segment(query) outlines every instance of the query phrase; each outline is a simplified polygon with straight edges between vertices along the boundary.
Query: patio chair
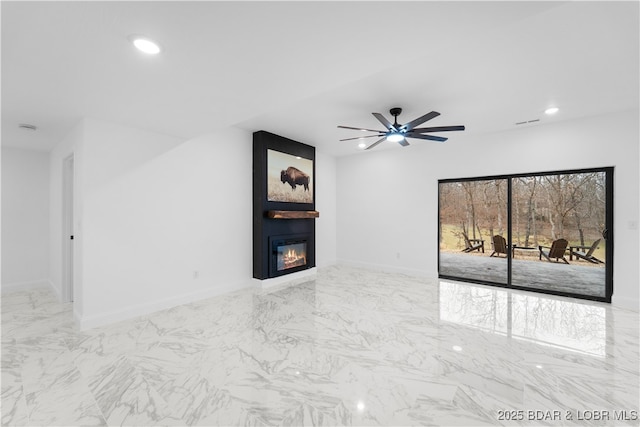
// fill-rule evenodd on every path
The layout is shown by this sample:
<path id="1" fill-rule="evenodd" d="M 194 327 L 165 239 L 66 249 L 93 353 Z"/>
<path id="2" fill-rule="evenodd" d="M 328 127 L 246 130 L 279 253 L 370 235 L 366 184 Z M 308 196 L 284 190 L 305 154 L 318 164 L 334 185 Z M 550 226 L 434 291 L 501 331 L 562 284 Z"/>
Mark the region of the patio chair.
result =
<path id="1" fill-rule="evenodd" d="M 600 243 L 601 239 L 597 239 L 591 246 L 570 246 L 570 260 L 574 254 L 577 258 L 581 258 L 592 263 L 596 264 L 601 263 L 605 263 L 593 256 L 593 252 L 597 249 L 599 243 Z"/>
<path id="2" fill-rule="evenodd" d="M 569 263 L 564 256 L 568 243 L 568 241 L 564 239 L 558 239 L 552 243 L 551 247 L 545 246 L 538 246 L 539 252 L 540 252 L 539 259 L 542 260 L 543 255 L 547 261 L 552 262 L 553 258 L 557 263 L 561 259 L 564 263 L 569 264 Z M 549 249 L 546 251 L 542 248 Z"/>
<path id="3" fill-rule="evenodd" d="M 484 240 L 478 239 L 469 239 L 467 235 L 463 233 L 463 235 L 465 242 L 465 249 L 462 250 L 463 252 L 468 253 L 476 250 L 481 251 L 484 253 Z"/>
<path id="4" fill-rule="evenodd" d="M 506 240 L 503 236 L 499 235 L 494 235 L 492 239 L 493 239 L 493 253 L 489 256 L 491 257 L 496 256 L 500 256 L 500 254 L 504 254 L 506 256 L 508 255 L 507 248 Z"/>

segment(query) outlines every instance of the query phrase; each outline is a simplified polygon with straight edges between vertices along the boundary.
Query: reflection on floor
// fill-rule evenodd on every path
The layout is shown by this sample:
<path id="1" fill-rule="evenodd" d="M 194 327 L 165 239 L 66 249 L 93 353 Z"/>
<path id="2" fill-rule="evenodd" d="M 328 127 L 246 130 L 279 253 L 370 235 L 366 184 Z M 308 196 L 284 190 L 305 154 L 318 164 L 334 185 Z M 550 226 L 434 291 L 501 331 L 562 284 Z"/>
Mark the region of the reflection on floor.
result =
<path id="1" fill-rule="evenodd" d="M 513 259 L 512 264 L 513 285 L 577 294 L 605 297 L 605 268 L 601 266 L 587 266 L 585 261 L 575 262 L 569 265 L 562 263 L 554 263 L 545 261 Z M 440 252 L 440 274 L 470 279 L 490 281 L 507 284 L 507 258 L 501 258 L 485 256 L 475 256 L 471 254 Z"/>
<path id="2" fill-rule="evenodd" d="M 315 281 L 268 291 L 249 289 L 187 305 L 105 327 L 82 332 L 74 330 L 70 305 L 58 304 L 52 294 L 45 291 L 19 292 L 2 296 L 2 425 L 485 425 L 636 425 L 639 394 L 638 314 L 600 304 L 499 289 L 381 273 L 345 267 L 321 268 Z M 610 420 L 576 418 L 594 410 L 611 411 Z M 507 421 L 503 410 L 522 411 L 522 421 Z M 544 411 L 561 411 L 561 420 L 543 421 Z"/>
<path id="3" fill-rule="evenodd" d="M 531 294 L 514 293 L 501 289 L 485 288 L 445 281 L 440 281 L 440 315 L 442 320 L 448 321 L 494 333 L 506 335 L 511 338 L 531 341 L 539 345 L 546 345 L 566 350 L 604 358 L 606 354 L 606 334 L 607 312 L 605 306 L 597 306 Z"/>

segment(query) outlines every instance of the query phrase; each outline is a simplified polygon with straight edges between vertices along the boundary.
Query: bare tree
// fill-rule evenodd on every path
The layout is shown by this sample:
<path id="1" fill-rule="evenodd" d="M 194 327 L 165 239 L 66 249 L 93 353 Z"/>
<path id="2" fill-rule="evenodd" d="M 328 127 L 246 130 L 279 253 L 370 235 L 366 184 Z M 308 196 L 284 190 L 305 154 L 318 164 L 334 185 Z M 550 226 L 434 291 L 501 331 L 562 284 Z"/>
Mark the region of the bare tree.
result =
<path id="1" fill-rule="evenodd" d="M 525 238 L 524 243 L 525 247 L 529 247 L 529 241 L 532 231 L 534 234 L 534 239 L 537 246 L 537 237 L 535 237 L 535 203 L 534 199 L 536 195 L 537 179 L 536 177 L 532 177 L 526 180 L 522 178 L 519 179 L 525 184 L 528 189 L 527 196 L 527 222 L 525 234 Z"/>
<path id="2" fill-rule="evenodd" d="M 476 219 L 476 209 L 474 200 L 475 188 L 476 187 L 475 182 L 471 181 L 467 181 L 462 183 L 462 187 L 465 193 L 466 197 L 466 208 L 468 229 L 470 229 L 472 234 L 472 238 L 475 239 L 477 238 L 476 233 L 476 229 L 478 229 Z M 463 232 L 465 231 L 463 227 Z M 468 237 L 468 230 L 467 235 Z"/>
<path id="3" fill-rule="evenodd" d="M 588 173 L 562 174 L 513 178 L 512 209 L 513 241 L 529 247 L 541 244 L 548 244 L 552 240 L 563 238 L 586 245 L 600 238 L 605 225 L 606 207 L 605 173 L 601 172 Z M 447 232 L 443 227 L 448 224 L 454 230 L 453 234 L 458 236 L 458 248 L 464 236 L 469 239 L 481 239 L 488 233 L 492 237 L 496 234 L 504 235 L 506 226 L 506 180 L 479 180 L 475 181 L 453 182 L 440 186 L 440 236 Z"/>

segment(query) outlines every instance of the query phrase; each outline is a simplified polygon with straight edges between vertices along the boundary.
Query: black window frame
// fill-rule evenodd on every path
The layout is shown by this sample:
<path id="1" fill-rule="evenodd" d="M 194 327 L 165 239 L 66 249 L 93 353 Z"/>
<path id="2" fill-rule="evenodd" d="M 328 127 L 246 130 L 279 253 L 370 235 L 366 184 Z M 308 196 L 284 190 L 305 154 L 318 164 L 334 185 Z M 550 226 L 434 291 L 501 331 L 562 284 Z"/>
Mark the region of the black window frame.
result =
<path id="1" fill-rule="evenodd" d="M 535 172 L 474 177 L 438 179 L 438 199 L 437 204 L 438 208 L 437 223 L 437 257 L 438 278 L 485 285 L 509 289 L 514 289 L 558 296 L 611 303 L 614 287 L 613 281 L 614 259 L 614 192 L 615 166 L 604 167 Z M 593 173 L 596 172 L 604 172 L 606 192 L 605 209 L 606 213 L 605 220 L 606 245 L 605 264 L 605 297 L 566 292 L 548 289 L 512 285 L 512 256 L 507 256 L 507 284 L 484 280 L 453 276 L 440 273 L 440 237 L 441 188 L 440 184 L 475 181 L 500 180 L 507 180 L 507 242 L 508 248 L 512 248 L 512 180 L 516 178 L 585 173 Z"/>

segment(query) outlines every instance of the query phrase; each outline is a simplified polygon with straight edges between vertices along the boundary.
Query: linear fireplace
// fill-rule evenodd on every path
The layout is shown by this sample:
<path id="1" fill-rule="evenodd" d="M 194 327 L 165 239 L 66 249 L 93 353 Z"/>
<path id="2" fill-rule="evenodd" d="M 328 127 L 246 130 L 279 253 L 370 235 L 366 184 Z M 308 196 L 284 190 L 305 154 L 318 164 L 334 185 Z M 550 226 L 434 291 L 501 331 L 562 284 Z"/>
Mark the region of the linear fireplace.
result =
<path id="1" fill-rule="evenodd" d="M 270 260 L 270 276 L 275 277 L 297 271 L 303 270 L 309 268 L 308 259 L 308 249 L 309 235 L 287 235 L 285 236 L 272 236 L 269 238 L 271 251 Z"/>

